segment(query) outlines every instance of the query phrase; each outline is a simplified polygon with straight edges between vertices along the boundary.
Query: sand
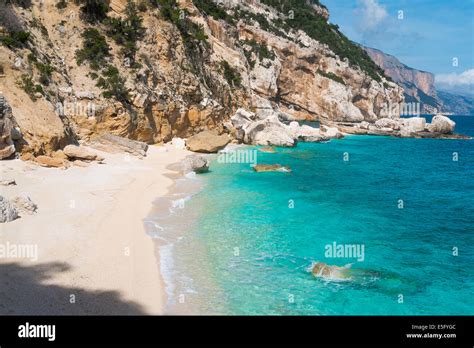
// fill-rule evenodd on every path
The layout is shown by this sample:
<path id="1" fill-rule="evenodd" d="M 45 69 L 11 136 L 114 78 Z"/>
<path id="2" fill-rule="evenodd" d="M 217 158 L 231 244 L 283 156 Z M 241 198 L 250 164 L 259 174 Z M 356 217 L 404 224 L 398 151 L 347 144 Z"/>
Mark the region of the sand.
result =
<path id="1" fill-rule="evenodd" d="M 66 170 L 39 167 L 33 164 L 16 160 L 1 162 L 1 179 L 16 179 L 17 186 L 0 187 L 1 194 L 8 199 L 24 192 L 39 206 L 35 215 L 25 215 L 14 221 L 0 225 L 0 245 L 19 246 L 25 244 L 37 246 L 38 258 L 0 258 L 0 314 L 161 314 L 166 298 L 153 241 L 145 232 L 143 220 L 151 210 L 153 200 L 166 193 L 172 182 L 168 166 L 183 159 L 190 152 L 169 146 L 163 147 L 151 146 L 146 158 L 142 159 L 122 153 L 112 154 L 96 151 L 106 158 L 104 164 L 95 163 L 85 168 L 73 167 Z"/>

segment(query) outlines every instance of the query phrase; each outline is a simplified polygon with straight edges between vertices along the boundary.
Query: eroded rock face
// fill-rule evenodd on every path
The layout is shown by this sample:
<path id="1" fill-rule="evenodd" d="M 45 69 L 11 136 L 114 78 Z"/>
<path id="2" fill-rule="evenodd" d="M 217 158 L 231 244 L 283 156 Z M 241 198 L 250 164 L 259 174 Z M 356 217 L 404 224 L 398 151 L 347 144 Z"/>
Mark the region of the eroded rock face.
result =
<path id="1" fill-rule="evenodd" d="M 0 160 L 5 159 L 11 156 L 15 153 L 15 148 L 12 137 L 12 132 L 14 128 L 12 121 L 12 114 L 11 109 L 2 93 L 0 95 Z"/>
<path id="2" fill-rule="evenodd" d="M 455 127 L 456 123 L 447 117 L 442 115 L 435 115 L 430 123 L 427 128 L 428 128 L 429 132 L 434 133 L 449 134 L 453 132 Z"/>
<path id="3" fill-rule="evenodd" d="M 211 153 L 216 153 L 220 150 L 224 148 L 231 140 L 226 134 L 222 135 L 218 135 L 214 132 L 208 131 L 203 131 L 191 137 L 186 140 L 186 145 L 189 150 L 194 152 Z"/>

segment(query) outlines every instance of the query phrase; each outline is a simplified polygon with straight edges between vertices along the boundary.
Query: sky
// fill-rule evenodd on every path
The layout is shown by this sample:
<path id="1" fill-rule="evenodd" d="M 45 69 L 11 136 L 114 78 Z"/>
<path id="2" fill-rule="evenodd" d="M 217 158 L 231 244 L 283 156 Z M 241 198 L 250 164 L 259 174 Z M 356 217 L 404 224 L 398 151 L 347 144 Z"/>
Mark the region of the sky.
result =
<path id="1" fill-rule="evenodd" d="M 363 45 L 379 49 L 398 58 L 402 63 L 419 70 L 429 71 L 435 74 L 436 86 L 440 89 L 470 93 L 474 93 L 474 0 L 320 0 L 330 11 L 330 22 L 339 25 L 340 29 L 348 38 Z"/>

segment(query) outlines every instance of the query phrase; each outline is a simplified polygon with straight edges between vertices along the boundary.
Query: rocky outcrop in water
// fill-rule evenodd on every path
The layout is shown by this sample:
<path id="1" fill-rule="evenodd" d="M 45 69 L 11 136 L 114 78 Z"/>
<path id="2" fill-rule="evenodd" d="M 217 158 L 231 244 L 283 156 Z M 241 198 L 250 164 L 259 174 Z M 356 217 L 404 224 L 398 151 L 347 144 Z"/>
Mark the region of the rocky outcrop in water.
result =
<path id="1" fill-rule="evenodd" d="M 432 133 L 449 134 L 453 133 L 456 123 L 447 117 L 442 115 L 435 115 L 432 119 L 431 123 L 427 126 L 428 131 Z"/>
<path id="2" fill-rule="evenodd" d="M 252 165 L 253 170 L 257 172 L 291 172 L 291 168 L 288 166 L 283 166 L 279 164 L 258 164 L 253 166 Z"/>
<path id="3" fill-rule="evenodd" d="M 307 125 L 301 125 L 297 122 L 293 121 L 288 124 L 282 123 L 278 113 L 273 110 L 266 110 L 265 116 L 261 120 L 256 114 L 240 109 L 239 109 L 231 119 L 231 123 L 233 128 L 233 133 L 238 134 L 237 139 L 246 144 L 255 145 L 291 147 L 296 145 L 298 141 L 309 142 L 318 142 L 329 141 L 330 139 L 344 137 L 335 127 L 322 126 L 319 128 L 311 127 Z"/>
<path id="4" fill-rule="evenodd" d="M 349 268 L 345 267 L 342 267 L 331 265 L 326 264 L 322 262 L 316 262 L 312 267 L 311 272 L 315 277 L 322 278 L 328 280 L 349 280 L 351 277 L 349 273 Z"/>
<path id="5" fill-rule="evenodd" d="M 383 135 L 401 137 L 424 138 L 457 139 L 471 139 L 468 135 L 454 134 L 455 122 L 451 120 L 447 117 L 442 115 L 433 116 L 432 123 L 427 123 L 425 117 L 398 118 L 390 119 L 381 119 L 374 123 L 340 123 L 336 126 L 342 131 L 351 134 Z"/>

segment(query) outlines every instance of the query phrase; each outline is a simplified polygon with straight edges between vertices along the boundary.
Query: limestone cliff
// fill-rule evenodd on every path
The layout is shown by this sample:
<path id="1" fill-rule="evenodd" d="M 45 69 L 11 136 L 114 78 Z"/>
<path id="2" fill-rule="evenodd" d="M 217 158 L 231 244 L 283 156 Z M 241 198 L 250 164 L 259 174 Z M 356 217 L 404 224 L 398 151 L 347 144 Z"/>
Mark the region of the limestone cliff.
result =
<path id="1" fill-rule="evenodd" d="M 402 63 L 395 57 L 373 48 L 364 47 L 364 48 L 377 65 L 381 67 L 390 78 L 404 88 L 405 94 L 405 98 L 407 102 L 417 102 L 421 103 L 421 109 L 422 113 L 435 113 L 441 111 L 443 104 L 442 100 L 438 97 L 435 85 L 435 79 L 433 74 L 429 72 L 414 69 Z"/>
<path id="2" fill-rule="evenodd" d="M 170 141 L 174 137 L 187 137 L 206 129 L 215 129 L 219 134 L 227 131 L 224 125 L 239 107 L 250 110 L 263 119 L 267 113 L 277 110 L 288 118 L 354 122 L 374 121 L 383 116 L 385 105 L 403 102 L 403 89 L 385 78 L 383 71 L 374 64 L 364 51 L 344 37 L 335 25 L 328 23 L 329 11 L 317 1 L 303 1 L 292 8 L 286 0 L 252 0 L 230 1 L 193 0 L 95 1 L 104 5 L 102 12 L 87 7 L 88 1 L 23 1 L 21 6 L 0 0 L 0 4 L 5 10 L 0 18 L 0 90 L 12 107 L 13 115 L 23 136 L 21 152 L 36 155 L 49 154 L 69 143 L 76 143 L 104 133 L 110 133 L 151 143 Z"/>

